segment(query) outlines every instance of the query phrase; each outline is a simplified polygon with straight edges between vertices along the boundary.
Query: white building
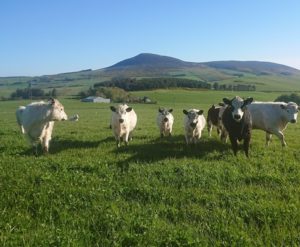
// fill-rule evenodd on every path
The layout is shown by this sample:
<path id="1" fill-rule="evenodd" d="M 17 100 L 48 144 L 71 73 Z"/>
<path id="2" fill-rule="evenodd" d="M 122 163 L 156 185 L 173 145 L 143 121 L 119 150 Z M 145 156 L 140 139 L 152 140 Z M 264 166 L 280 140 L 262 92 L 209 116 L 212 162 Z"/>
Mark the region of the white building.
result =
<path id="1" fill-rule="evenodd" d="M 87 102 L 100 103 L 110 103 L 111 100 L 109 99 L 97 96 L 90 96 L 88 97 L 80 100 L 83 102 Z"/>

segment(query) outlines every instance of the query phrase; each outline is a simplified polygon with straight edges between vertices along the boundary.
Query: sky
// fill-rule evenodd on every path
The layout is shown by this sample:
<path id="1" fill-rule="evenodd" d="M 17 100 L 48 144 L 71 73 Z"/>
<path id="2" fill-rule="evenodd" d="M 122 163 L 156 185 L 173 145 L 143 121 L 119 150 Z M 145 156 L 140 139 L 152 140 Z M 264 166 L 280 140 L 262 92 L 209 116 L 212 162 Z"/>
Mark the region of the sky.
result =
<path id="1" fill-rule="evenodd" d="M 25 0 L 0 0 L 0 76 L 38 76 L 89 69 L 98 69 L 110 66 L 120 61 L 137 55 L 141 53 L 151 53 L 170 56 L 189 62 L 202 62 L 226 60 L 236 60 L 267 61 L 283 64 L 300 69 L 300 1 L 296 0 Z"/>

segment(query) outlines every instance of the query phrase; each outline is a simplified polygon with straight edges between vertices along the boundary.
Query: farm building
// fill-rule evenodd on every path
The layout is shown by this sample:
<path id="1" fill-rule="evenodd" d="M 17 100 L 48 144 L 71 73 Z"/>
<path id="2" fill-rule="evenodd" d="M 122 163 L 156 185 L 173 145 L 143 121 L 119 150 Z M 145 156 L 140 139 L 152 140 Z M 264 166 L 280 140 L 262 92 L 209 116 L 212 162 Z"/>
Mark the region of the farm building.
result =
<path id="1" fill-rule="evenodd" d="M 110 103 L 111 100 L 106 98 L 94 96 L 90 96 L 88 97 L 80 100 L 83 102 L 87 102 L 100 103 Z"/>

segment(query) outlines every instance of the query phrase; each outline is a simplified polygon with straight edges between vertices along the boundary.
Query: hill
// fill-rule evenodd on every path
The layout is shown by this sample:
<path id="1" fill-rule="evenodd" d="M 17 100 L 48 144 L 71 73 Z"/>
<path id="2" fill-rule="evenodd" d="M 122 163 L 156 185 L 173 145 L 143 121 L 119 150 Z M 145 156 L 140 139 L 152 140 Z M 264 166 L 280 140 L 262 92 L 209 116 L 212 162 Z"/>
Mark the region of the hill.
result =
<path id="1" fill-rule="evenodd" d="M 219 70 L 231 70 L 237 72 L 244 72 L 251 73 L 259 75 L 261 74 L 265 75 L 269 74 L 282 75 L 300 75 L 300 71 L 294 68 L 288 66 L 275 63 L 268 62 L 252 61 L 225 61 L 205 62 L 199 63 L 182 61 L 182 60 L 176 58 L 147 53 L 142 53 L 136 56 L 119 62 L 105 69 L 104 71 L 125 69 L 156 68 L 160 68 L 164 69 L 169 68 L 175 68 L 179 69 L 184 68 L 196 68 L 205 70 L 209 68 Z"/>
<path id="2" fill-rule="evenodd" d="M 33 77 L 0 77 L 0 96 L 6 95 L 17 88 L 26 88 L 30 82 L 32 86 L 45 89 L 50 88 L 58 88 L 61 94 L 68 95 L 76 93 L 95 84 L 115 78 L 134 78 L 137 80 L 144 78 L 156 78 L 161 77 L 198 80 L 210 83 L 215 83 L 231 85 L 243 84 L 248 85 L 255 85 L 257 91 L 300 91 L 300 71 L 294 68 L 285 65 L 268 62 L 252 61 L 223 61 L 203 62 L 199 63 L 183 61 L 179 59 L 171 57 L 147 53 L 143 53 L 136 56 L 121 61 L 109 67 L 95 70 L 90 69 L 74 72 L 63 73 L 54 75 L 48 75 Z"/>
<path id="3" fill-rule="evenodd" d="M 134 67 L 137 68 L 146 66 L 159 68 L 170 68 L 187 67 L 194 63 L 186 62 L 185 62 L 179 59 L 167 56 L 163 56 L 154 54 L 146 53 L 142 53 L 136 56 L 119 62 L 105 69 L 108 69 L 130 68 Z"/>

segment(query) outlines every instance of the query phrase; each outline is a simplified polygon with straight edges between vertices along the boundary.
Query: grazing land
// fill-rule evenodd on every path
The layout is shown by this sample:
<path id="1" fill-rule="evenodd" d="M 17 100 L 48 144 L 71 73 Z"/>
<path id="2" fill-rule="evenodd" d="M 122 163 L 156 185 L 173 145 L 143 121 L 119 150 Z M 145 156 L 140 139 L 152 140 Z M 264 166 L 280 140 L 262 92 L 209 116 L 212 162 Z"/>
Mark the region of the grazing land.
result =
<path id="1" fill-rule="evenodd" d="M 210 139 L 206 129 L 199 144 L 186 147 L 183 132 L 183 109 L 196 108 L 203 109 L 206 117 L 208 108 L 214 103 L 220 102 L 222 98 L 237 95 L 244 97 L 251 96 L 256 100 L 273 100 L 281 93 L 203 91 L 189 90 L 159 90 L 153 91 L 134 92 L 140 96 L 148 96 L 159 104 L 132 104 L 138 116 L 138 122 L 133 141 L 117 150 L 109 125 L 111 112 L 108 104 L 82 103 L 76 100 L 60 99 L 68 115 L 79 114 L 80 118 L 78 122 L 58 122 L 55 126 L 49 154 L 36 157 L 18 128 L 15 118 L 15 109 L 20 105 L 28 104 L 30 101 L 10 101 L 0 102 L 0 213 L 0 246 L 300 246 L 300 124 L 289 124 L 285 134 L 288 147 L 282 148 L 279 140 L 275 136 L 269 148 L 265 148 L 265 134 L 261 131 L 253 131 L 249 160 L 240 149 L 236 158 L 232 153 L 229 143 L 223 144 L 218 140 L 215 129 Z M 173 107 L 175 120 L 173 127 L 174 132 L 171 138 L 160 139 L 159 131 L 156 125 L 156 114 L 159 107 Z"/>

